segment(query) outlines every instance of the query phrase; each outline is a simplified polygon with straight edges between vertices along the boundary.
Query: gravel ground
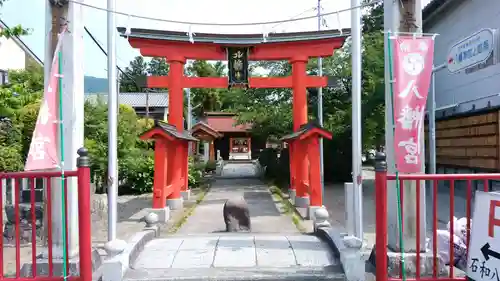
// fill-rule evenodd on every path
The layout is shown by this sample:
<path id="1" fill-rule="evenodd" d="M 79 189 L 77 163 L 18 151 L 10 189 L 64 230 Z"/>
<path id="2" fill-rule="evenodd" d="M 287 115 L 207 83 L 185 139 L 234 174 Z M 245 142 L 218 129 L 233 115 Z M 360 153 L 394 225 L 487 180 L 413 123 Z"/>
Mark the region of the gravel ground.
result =
<path id="1" fill-rule="evenodd" d="M 127 240 L 138 231 L 143 230 L 144 224 L 136 219 L 130 218 L 142 209 L 151 206 L 152 198 L 152 194 L 147 194 L 136 196 L 118 196 L 118 216 L 117 235 L 119 239 Z M 95 248 L 102 249 L 102 247 L 107 240 L 107 196 L 102 194 L 97 194 L 93 196 L 92 207 L 92 235 L 93 245 Z M 12 245 L 16 241 L 4 241 L 10 244 L 3 247 L 3 259 L 4 263 L 3 270 L 5 275 L 15 274 L 16 270 L 16 248 Z M 20 254 L 20 267 L 25 263 L 31 263 L 32 259 L 32 247 L 31 243 L 25 243 L 21 245 Z M 41 254 L 43 248 L 41 242 L 37 240 L 37 254 Z"/>

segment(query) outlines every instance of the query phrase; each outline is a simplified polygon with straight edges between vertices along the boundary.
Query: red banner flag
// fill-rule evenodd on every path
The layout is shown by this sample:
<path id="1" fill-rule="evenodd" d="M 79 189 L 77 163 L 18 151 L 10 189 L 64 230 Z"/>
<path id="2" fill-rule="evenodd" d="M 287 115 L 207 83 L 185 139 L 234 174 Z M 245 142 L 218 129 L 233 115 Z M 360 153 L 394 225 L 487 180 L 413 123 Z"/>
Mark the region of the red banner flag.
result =
<path id="1" fill-rule="evenodd" d="M 44 93 L 43 101 L 40 108 L 29 151 L 25 167 L 25 171 L 53 169 L 60 167 L 59 163 L 59 159 L 57 151 L 57 129 L 58 125 L 57 102 L 57 94 L 59 75 L 58 71 L 59 65 L 56 52 L 51 68 L 49 81 Z"/>
<path id="2" fill-rule="evenodd" d="M 420 143 L 423 137 L 421 134 L 425 114 L 425 110 L 433 65 L 434 45 L 434 40 L 430 37 L 397 36 L 393 39 L 394 53 L 393 59 L 394 71 L 394 79 L 393 110 L 395 126 L 394 137 L 394 147 L 396 160 L 397 170 L 403 173 L 417 173 L 421 171 L 421 150 Z"/>

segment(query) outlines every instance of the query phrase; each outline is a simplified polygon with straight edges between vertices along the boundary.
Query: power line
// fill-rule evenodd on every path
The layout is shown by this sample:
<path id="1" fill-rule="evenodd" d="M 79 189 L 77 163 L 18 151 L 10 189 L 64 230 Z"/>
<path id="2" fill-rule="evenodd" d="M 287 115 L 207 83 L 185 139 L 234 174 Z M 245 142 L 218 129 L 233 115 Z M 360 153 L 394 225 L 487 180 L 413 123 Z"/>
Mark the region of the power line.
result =
<path id="1" fill-rule="evenodd" d="M 313 11 L 317 8 L 315 7 L 311 7 L 313 8 L 309 8 L 298 14 L 290 18 L 292 19 L 302 16 L 302 15 L 307 13 L 311 11 Z M 271 32 L 275 32 L 273 30 L 277 27 L 283 24 L 284 23 L 279 23 L 275 25 L 274 25 L 270 28 Z"/>
<path id="2" fill-rule="evenodd" d="M 85 25 L 84 28 L 84 29 L 89 36 L 92 40 L 104 54 L 105 56 L 109 56 L 108 55 L 107 53 L 98 41 L 89 30 Z M 135 84 L 137 88 L 142 88 L 133 77 L 129 74 L 125 72 L 117 65 L 116 64 L 116 68 L 120 71 L 120 73 L 130 79 Z M 148 88 L 145 88 L 146 91 L 154 92 L 158 92 Z"/>
<path id="3" fill-rule="evenodd" d="M 111 12 L 120 15 L 136 18 L 154 21 L 169 23 L 189 25 L 208 26 L 248 26 L 259 25 L 278 24 L 282 23 L 293 22 L 310 19 L 315 19 L 319 16 L 317 15 L 295 18 L 285 20 L 281 20 L 262 22 L 236 23 L 219 23 L 197 22 L 180 21 L 157 18 L 144 16 L 112 10 L 80 2 L 73 0 L 68 1 L 78 5 L 79 5 L 91 8 L 102 11 Z M 325 13 L 319 15 L 321 17 L 340 13 L 350 11 L 354 9 L 368 7 L 384 1 L 382 0 L 373 0 L 369 2 L 358 6 L 357 6 Z"/>

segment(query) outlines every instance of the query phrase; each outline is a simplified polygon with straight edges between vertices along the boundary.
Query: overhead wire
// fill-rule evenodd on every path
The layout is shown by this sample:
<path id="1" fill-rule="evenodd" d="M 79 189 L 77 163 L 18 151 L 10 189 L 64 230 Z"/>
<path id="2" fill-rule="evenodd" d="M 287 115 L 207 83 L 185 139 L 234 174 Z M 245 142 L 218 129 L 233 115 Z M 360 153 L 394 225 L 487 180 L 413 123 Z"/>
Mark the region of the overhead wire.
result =
<path id="1" fill-rule="evenodd" d="M 227 24 L 207 23 L 197 23 L 176 21 L 153 18 L 136 15 L 115 11 L 111 11 L 111 12 L 122 15 L 125 15 L 129 17 L 133 17 L 151 20 L 154 20 L 166 22 L 195 25 L 209 25 L 213 26 L 220 25 L 226 26 L 237 25 L 255 25 L 270 24 L 277 23 L 270 29 L 272 30 L 278 26 L 284 23 L 293 22 L 301 20 L 316 18 L 318 17 L 318 15 L 296 18 L 310 11 L 313 11 L 317 9 L 317 7 L 312 7 L 314 8 L 309 8 L 287 20 L 273 21 L 268 22 L 248 23 Z M 384 0 L 374 0 L 356 7 L 352 7 L 348 9 L 339 10 L 331 12 L 321 14 L 319 12 L 319 16 L 323 16 L 336 14 L 337 16 L 341 12 L 349 11 L 355 8 L 366 7 L 382 2 Z M 85 30 L 87 34 L 103 53 L 106 57 L 108 55 L 97 38 L 94 36 L 86 26 L 84 26 L 84 30 Z M 117 65 L 116 66 L 120 73 L 130 79 L 138 88 L 142 88 L 130 74 L 126 73 L 124 70 Z M 99 10 L 106 11 L 110 11 L 110 10 L 87 4 L 70 0 L 71 2 Z M 147 91 L 156 92 L 158 91 L 148 88 L 143 88 Z M 322 18 L 324 19 L 323 25 L 327 26 L 326 19 Z M 323 7 L 320 8 L 323 10 Z"/>
<path id="2" fill-rule="evenodd" d="M 154 92 L 152 93 L 156 93 L 158 92 L 154 90 L 146 87 L 142 87 L 132 76 L 124 71 L 123 70 L 120 66 L 116 65 L 116 67 L 120 72 L 121 74 L 125 76 L 129 79 L 135 84 L 137 88 L 143 88 L 147 91 Z M 86 26 L 84 26 L 84 30 L 85 30 L 87 34 L 98 47 L 104 54 L 106 56 L 108 56 L 107 52 L 104 49 L 95 37 Z"/>
<path id="3" fill-rule="evenodd" d="M 291 17 L 291 19 L 299 17 L 311 11 L 315 11 L 316 9 L 316 7 L 311 7 L 313 8 L 309 8 L 305 10 L 300 13 L 295 15 L 296 16 Z M 274 25 L 270 28 L 271 32 L 275 32 L 275 28 L 285 23 L 279 23 Z"/>
<path id="4" fill-rule="evenodd" d="M 122 12 L 99 7 L 94 5 L 84 3 L 73 0 L 69 0 L 71 3 L 87 7 L 98 10 L 112 13 L 129 17 L 161 22 L 179 24 L 187 25 L 206 26 L 245 26 L 264 25 L 277 24 L 300 21 L 305 20 L 312 19 L 316 19 L 318 16 L 323 17 L 353 10 L 354 9 L 363 8 L 367 7 L 383 2 L 383 0 L 373 0 L 363 4 L 356 6 L 344 9 L 342 9 L 330 12 L 316 14 L 316 15 L 294 18 L 283 20 L 279 20 L 260 22 L 234 23 L 222 23 L 200 22 L 181 21 L 175 20 L 171 20 L 159 18 L 144 16 L 130 13 Z"/>

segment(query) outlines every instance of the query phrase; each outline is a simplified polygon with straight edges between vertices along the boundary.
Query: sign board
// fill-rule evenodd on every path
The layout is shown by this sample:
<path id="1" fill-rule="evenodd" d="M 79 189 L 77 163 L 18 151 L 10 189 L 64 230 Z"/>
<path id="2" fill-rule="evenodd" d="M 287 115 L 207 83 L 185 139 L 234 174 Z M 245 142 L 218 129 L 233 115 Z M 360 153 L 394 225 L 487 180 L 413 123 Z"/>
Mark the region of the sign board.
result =
<path id="1" fill-rule="evenodd" d="M 496 44 L 495 39 L 495 30 L 491 29 L 481 29 L 481 30 L 459 41 L 450 48 L 447 59 L 447 68 L 452 74 L 486 61 L 491 55 Z"/>
<path id="2" fill-rule="evenodd" d="M 242 86 L 246 88 L 248 87 L 248 83 L 249 73 L 248 69 L 249 65 L 249 52 L 248 48 L 244 47 L 230 47 L 227 49 L 228 55 L 228 85 L 230 89 L 234 86 Z"/>
<path id="3" fill-rule="evenodd" d="M 500 193 L 492 192 L 485 192 L 477 191 L 475 201 L 471 229 L 471 237 L 470 241 L 467 268 L 467 275 L 471 278 L 477 281 L 488 280 L 498 280 L 500 272 Z"/>

